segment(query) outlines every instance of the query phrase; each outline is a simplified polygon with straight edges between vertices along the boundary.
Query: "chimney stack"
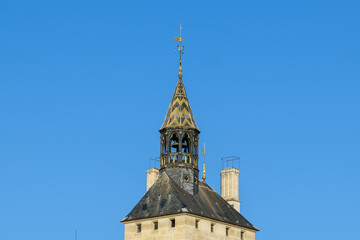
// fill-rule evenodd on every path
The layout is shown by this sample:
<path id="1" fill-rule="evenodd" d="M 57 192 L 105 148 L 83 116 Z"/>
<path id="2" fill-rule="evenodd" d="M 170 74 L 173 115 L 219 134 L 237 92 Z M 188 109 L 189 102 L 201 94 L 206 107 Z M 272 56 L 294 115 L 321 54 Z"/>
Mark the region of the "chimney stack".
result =
<path id="1" fill-rule="evenodd" d="M 225 158 L 222 158 L 221 182 L 221 195 L 230 205 L 234 207 L 234 209 L 240 212 L 240 203 L 241 203 L 239 199 L 239 172 L 240 158 L 236 157 L 229 157 Z"/>
<path id="2" fill-rule="evenodd" d="M 153 168 L 149 168 L 146 173 L 147 173 L 147 182 L 146 186 L 148 191 L 150 189 L 148 188 L 152 188 L 150 187 L 155 183 L 158 178 L 159 174 L 159 169 L 158 169 L 154 167 Z"/>

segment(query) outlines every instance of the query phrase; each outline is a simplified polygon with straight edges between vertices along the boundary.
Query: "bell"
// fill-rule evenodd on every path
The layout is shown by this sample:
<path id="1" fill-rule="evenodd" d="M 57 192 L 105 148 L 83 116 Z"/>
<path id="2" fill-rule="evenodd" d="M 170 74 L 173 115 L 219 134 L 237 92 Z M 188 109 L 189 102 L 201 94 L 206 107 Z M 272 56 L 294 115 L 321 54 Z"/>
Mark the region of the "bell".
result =
<path id="1" fill-rule="evenodd" d="M 173 148 L 178 148 L 179 145 L 177 141 L 174 141 L 174 143 L 172 145 Z"/>
<path id="2" fill-rule="evenodd" d="M 185 143 L 182 143 L 182 147 L 188 147 L 188 146 L 187 142 L 183 142 Z"/>

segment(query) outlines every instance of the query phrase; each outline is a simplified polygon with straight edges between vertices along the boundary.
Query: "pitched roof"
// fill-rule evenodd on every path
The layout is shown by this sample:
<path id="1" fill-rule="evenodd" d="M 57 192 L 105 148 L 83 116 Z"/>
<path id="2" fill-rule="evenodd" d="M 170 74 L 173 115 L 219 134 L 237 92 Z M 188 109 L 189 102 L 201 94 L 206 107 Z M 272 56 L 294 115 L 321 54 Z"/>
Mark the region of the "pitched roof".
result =
<path id="1" fill-rule="evenodd" d="M 218 194 L 208 185 L 204 182 L 199 182 L 199 190 L 198 194 L 192 195 L 179 186 L 164 172 L 160 176 L 155 184 L 150 188 L 139 202 L 127 216 L 121 221 L 124 222 L 134 220 L 180 213 L 191 213 L 200 216 L 228 223 L 244 227 L 250 229 L 258 231 L 258 229 L 256 228 L 231 206 Z"/>
<path id="2" fill-rule="evenodd" d="M 196 125 L 194 117 L 192 113 L 190 105 L 185 89 L 182 79 L 179 77 L 175 91 L 171 101 L 163 124 L 160 129 L 161 130 L 165 128 L 179 127 L 187 129 L 195 129 L 199 131 Z"/>

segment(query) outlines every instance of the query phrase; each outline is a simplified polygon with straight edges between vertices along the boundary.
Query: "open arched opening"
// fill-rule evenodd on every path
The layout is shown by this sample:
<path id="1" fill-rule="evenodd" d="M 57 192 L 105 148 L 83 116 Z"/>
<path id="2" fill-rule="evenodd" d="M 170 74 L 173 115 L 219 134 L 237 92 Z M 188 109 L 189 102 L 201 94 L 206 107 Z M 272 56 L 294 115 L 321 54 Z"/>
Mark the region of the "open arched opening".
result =
<path id="1" fill-rule="evenodd" d="M 189 153 L 190 145 L 190 140 L 189 140 L 190 138 L 188 134 L 185 134 L 185 135 L 182 140 L 182 152 L 185 153 Z"/>
<path id="2" fill-rule="evenodd" d="M 166 152 L 166 145 L 165 136 L 163 136 L 161 141 L 162 153 L 165 154 Z"/>
<path id="3" fill-rule="evenodd" d="M 179 151 L 179 139 L 175 133 L 171 136 L 170 143 L 171 154 L 172 153 L 180 152 Z"/>

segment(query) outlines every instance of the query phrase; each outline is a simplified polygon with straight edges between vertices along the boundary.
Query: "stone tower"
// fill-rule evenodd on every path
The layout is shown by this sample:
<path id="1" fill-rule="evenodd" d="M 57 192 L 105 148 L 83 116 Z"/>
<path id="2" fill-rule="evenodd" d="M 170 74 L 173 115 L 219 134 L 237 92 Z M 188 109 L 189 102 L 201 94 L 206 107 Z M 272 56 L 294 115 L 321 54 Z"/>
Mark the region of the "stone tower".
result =
<path id="1" fill-rule="evenodd" d="M 221 176 L 221 196 L 235 209 L 239 212 L 240 212 L 240 203 L 241 203 L 239 199 L 239 174 L 240 158 L 234 157 L 228 157 L 222 159 L 222 169 L 220 174 Z M 236 166 L 236 163 L 238 163 L 238 166 Z M 230 167 L 229 165 L 230 162 Z"/>
<path id="2" fill-rule="evenodd" d="M 122 221 L 125 225 L 125 240 L 212 240 L 224 239 L 229 240 L 239 239 L 244 240 L 254 240 L 258 229 L 242 216 L 236 206 L 231 201 L 238 201 L 233 193 L 229 199 L 224 199 L 205 182 L 199 180 L 198 158 L 198 143 L 200 131 L 196 125 L 182 79 L 182 73 L 181 56 L 183 47 L 180 43 L 184 40 L 180 37 L 176 37 L 179 42 L 178 49 L 180 53 L 180 60 L 178 81 L 163 124 L 160 129 L 160 168 L 150 168 L 147 172 L 147 192 L 133 209 Z M 231 184 L 239 180 L 236 174 L 232 179 Z M 231 173 L 224 173 L 232 176 Z M 229 195 L 222 195 L 226 198 Z"/>

